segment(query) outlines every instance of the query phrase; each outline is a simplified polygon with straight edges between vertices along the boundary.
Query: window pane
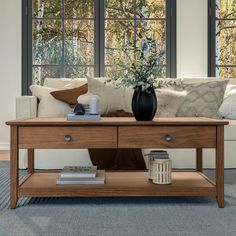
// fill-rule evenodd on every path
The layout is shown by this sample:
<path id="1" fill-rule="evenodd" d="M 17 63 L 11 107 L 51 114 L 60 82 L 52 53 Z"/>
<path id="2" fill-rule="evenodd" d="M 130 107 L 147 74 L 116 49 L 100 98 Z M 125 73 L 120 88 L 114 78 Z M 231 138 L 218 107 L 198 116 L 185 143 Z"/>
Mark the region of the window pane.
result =
<path id="1" fill-rule="evenodd" d="M 46 78 L 58 78 L 62 77 L 62 71 L 60 66 L 51 66 L 47 67 L 33 67 L 32 79 L 32 83 L 34 84 L 43 85 L 45 77 Z"/>
<path id="2" fill-rule="evenodd" d="M 136 12 L 137 18 L 165 18 L 166 13 L 166 0 L 136 0 Z"/>
<path id="3" fill-rule="evenodd" d="M 134 22 L 132 21 L 116 21 L 108 20 L 107 22 L 106 20 L 105 37 L 105 64 L 108 65 L 112 64 L 112 60 L 113 61 L 115 57 L 120 56 L 120 49 L 125 46 L 126 46 L 128 42 L 133 42 L 134 38 Z"/>
<path id="4" fill-rule="evenodd" d="M 93 65 L 94 63 L 94 22 L 91 20 L 69 20 L 65 21 L 65 63 L 71 65 Z"/>
<path id="5" fill-rule="evenodd" d="M 111 66 L 106 66 L 105 69 L 105 77 L 112 77 L 112 74 L 113 76 L 115 72 L 117 76 L 117 77 L 121 77 L 121 79 L 124 74 L 126 72 L 123 70 L 124 71 L 117 69 L 119 68 L 115 68 Z M 166 66 L 161 66 L 157 68 L 156 69 L 156 73 L 158 78 L 165 78 L 166 76 Z"/>
<path id="6" fill-rule="evenodd" d="M 105 0 L 105 17 L 108 18 L 133 18 L 134 16 L 134 1 L 136 0 Z"/>
<path id="7" fill-rule="evenodd" d="M 156 52 L 159 56 L 158 63 L 159 64 L 161 65 L 166 64 L 166 32 L 165 25 L 166 21 L 162 20 L 158 21 L 151 20 L 147 20 L 143 21 L 137 21 L 137 39 L 139 47 L 141 47 L 143 51 L 150 50 L 147 46 L 146 39 L 153 41 L 152 45 L 153 47 L 152 49 L 156 50 Z"/>
<path id="8" fill-rule="evenodd" d="M 33 0 L 32 5 L 33 18 L 34 17 L 39 18 L 56 17 L 62 17 L 62 1 L 60 0 L 40 0 L 42 1 L 37 0 Z"/>
<path id="9" fill-rule="evenodd" d="M 34 20 L 33 23 L 33 42 L 32 40 L 33 46 L 33 64 L 35 65 L 60 64 L 62 59 L 62 24 L 61 20 Z"/>
<path id="10" fill-rule="evenodd" d="M 216 64 L 219 65 L 236 65 L 236 21 L 232 21 L 226 20 L 228 21 L 216 21 Z"/>
<path id="11" fill-rule="evenodd" d="M 86 76 L 94 77 L 94 68 L 92 67 L 84 67 L 81 66 L 77 67 L 65 67 L 65 77 L 70 78 L 84 78 Z"/>
<path id="12" fill-rule="evenodd" d="M 236 67 L 217 67 L 216 70 L 216 77 L 227 78 L 236 78 Z"/>
<path id="13" fill-rule="evenodd" d="M 216 0 L 216 17 L 219 18 L 230 18 L 228 19 L 236 18 L 236 1 L 234 0 Z"/>
<path id="14" fill-rule="evenodd" d="M 64 0 L 65 12 L 65 17 L 68 18 L 93 18 L 94 16 L 94 1 L 92 0 Z"/>

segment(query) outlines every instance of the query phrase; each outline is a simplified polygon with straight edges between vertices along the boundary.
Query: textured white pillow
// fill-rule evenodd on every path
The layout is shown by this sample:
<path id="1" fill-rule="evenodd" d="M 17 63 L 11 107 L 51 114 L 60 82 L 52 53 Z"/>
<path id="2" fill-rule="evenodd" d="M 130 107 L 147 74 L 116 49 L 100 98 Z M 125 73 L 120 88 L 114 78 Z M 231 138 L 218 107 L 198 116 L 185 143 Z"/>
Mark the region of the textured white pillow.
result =
<path id="1" fill-rule="evenodd" d="M 216 81 L 201 83 L 184 84 L 182 88 L 188 92 L 184 102 L 183 102 L 178 111 L 177 114 L 178 117 L 202 117 L 217 118 L 221 118 L 221 117 L 218 111 L 223 101 L 224 96 L 227 85 L 229 81 L 227 80 L 218 80 Z"/>
<path id="2" fill-rule="evenodd" d="M 106 79 L 107 78 L 88 78 L 88 91 L 93 94 L 99 96 L 100 100 L 99 101 L 101 114 L 105 114 L 109 112 L 113 112 L 119 110 L 125 110 L 125 88 L 122 88 L 116 89 L 110 84 L 106 84 L 104 83 Z"/>
<path id="3" fill-rule="evenodd" d="M 180 106 L 184 101 L 187 94 L 187 91 L 177 91 L 170 89 L 160 89 L 156 91 L 158 105 L 157 106 L 157 110 L 156 117 L 175 117 L 178 110 Z"/>
<path id="4" fill-rule="evenodd" d="M 40 117 L 65 117 L 71 109 L 71 107 L 66 103 L 58 100 L 53 97 L 50 93 L 50 92 L 55 91 L 59 90 L 58 89 L 46 87 L 38 85 L 31 85 L 30 88 L 31 91 L 33 96 L 35 96 L 39 99 L 38 112 L 37 116 Z"/>
<path id="5" fill-rule="evenodd" d="M 226 89 L 223 102 L 219 110 L 220 115 L 224 118 L 232 119 L 236 119 L 236 85 L 228 85 L 226 88 Z"/>

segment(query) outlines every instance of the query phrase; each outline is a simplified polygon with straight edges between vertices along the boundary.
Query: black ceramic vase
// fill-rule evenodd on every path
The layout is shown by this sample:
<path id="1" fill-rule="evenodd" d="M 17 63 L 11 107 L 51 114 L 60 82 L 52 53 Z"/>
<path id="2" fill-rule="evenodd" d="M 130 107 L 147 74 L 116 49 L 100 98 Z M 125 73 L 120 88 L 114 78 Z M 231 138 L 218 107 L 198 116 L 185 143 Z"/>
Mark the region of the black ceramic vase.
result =
<path id="1" fill-rule="evenodd" d="M 152 89 L 148 92 L 143 92 L 141 88 L 138 88 L 134 90 L 134 92 L 132 100 L 132 109 L 134 116 L 135 117 L 137 121 L 149 121 L 153 120 L 154 117 L 157 109 L 157 100 L 156 96 L 155 91 L 156 90 Z"/>

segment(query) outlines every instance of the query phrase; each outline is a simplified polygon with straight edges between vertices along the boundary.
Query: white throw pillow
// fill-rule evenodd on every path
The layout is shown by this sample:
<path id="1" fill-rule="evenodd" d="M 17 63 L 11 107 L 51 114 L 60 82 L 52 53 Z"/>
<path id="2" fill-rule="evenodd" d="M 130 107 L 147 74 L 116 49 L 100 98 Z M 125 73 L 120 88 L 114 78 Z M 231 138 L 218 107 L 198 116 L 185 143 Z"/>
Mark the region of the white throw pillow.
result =
<path id="1" fill-rule="evenodd" d="M 156 117 L 175 117 L 180 106 L 184 101 L 187 94 L 187 91 L 177 91 L 170 89 L 160 89 L 156 91 L 157 99 L 157 110 Z"/>
<path id="2" fill-rule="evenodd" d="M 88 78 L 88 91 L 93 94 L 99 96 L 100 100 L 99 98 L 100 110 L 101 114 L 105 114 L 109 112 L 113 112 L 119 110 L 125 110 L 125 88 L 122 88 L 116 89 L 110 84 L 106 84 L 104 83 L 106 79 L 107 78 Z"/>
<path id="3" fill-rule="evenodd" d="M 236 119 L 236 85 L 231 85 L 231 84 L 227 86 L 226 89 L 223 102 L 219 110 L 220 115 L 224 118 L 231 119 Z"/>
<path id="4" fill-rule="evenodd" d="M 38 85 L 31 85 L 30 88 L 31 91 L 33 96 L 35 96 L 39 99 L 38 112 L 37 116 L 40 117 L 65 117 L 71 109 L 71 107 L 66 103 L 58 100 L 53 97 L 50 93 L 50 92 L 55 91 L 59 90 L 58 89 L 46 87 Z"/>

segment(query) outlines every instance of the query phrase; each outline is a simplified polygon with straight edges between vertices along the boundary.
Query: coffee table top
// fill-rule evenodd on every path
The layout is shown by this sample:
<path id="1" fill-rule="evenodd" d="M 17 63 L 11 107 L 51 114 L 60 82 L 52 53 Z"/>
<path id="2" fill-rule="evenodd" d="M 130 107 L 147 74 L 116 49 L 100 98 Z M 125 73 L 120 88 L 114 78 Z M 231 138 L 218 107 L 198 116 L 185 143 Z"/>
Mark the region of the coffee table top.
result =
<path id="1" fill-rule="evenodd" d="M 31 118 L 19 119 L 6 122 L 7 125 L 26 126 L 48 126 L 46 125 L 55 126 L 87 126 L 85 125 L 91 126 L 95 125 L 104 126 L 110 126 L 114 125 L 123 126 L 151 126 L 174 125 L 172 126 L 181 125 L 185 125 L 183 126 L 192 125 L 208 126 L 211 125 L 228 125 L 229 121 L 208 118 L 202 117 L 185 117 L 163 118 L 156 118 L 152 121 L 136 121 L 135 118 L 129 117 L 103 117 L 98 121 L 67 121 L 66 118 L 52 117 L 42 118 L 36 117 L 38 118 Z"/>

